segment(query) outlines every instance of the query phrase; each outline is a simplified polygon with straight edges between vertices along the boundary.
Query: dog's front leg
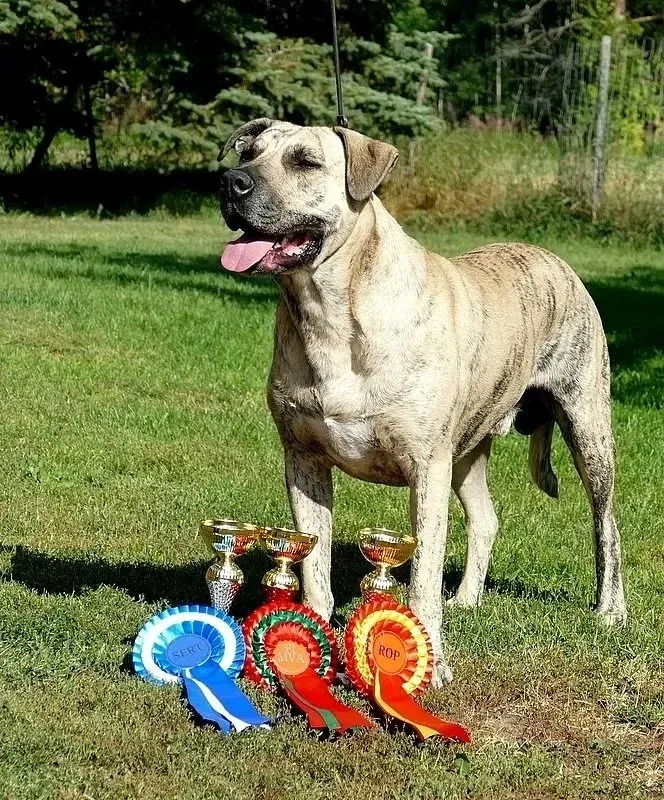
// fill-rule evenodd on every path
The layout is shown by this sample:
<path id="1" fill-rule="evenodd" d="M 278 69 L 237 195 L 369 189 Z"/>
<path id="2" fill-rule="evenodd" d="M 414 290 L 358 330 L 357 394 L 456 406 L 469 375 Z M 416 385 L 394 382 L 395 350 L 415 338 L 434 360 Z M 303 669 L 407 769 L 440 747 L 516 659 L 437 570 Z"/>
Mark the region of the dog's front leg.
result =
<path id="1" fill-rule="evenodd" d="M 304 602 L 312 608 L 325 619 L 329 620 L 332 614 L 334 603 L 331 587 L 332 502 L 332 480 L 330 468 L 322 464 L 316 459 L 286 448 L 285 455 L 285 470 L 286 484 L 296 529 L 308 533 L 318 534 L 319 539 L 313 551 L 302 563 L 302 570 Z"/>
<path id="2" fill-rule="evenodd" d="M 412 530 L 419 540 L 413 560 L 410 585 L 409 605 L 425 626 L 432 642 L 435 666 L 434 667 L 433 686 L 439 686 L 452 680 L 452 674 L 444 656 L 442 627 L 443 619 L 443 601 L 442 597 L 443 567 L 447 532 L 449 496 L 451 488 L 452 458 L 451 454 L 437 458 L 434 462 L 417 465 L 411 480 L 410 501 Z"/>

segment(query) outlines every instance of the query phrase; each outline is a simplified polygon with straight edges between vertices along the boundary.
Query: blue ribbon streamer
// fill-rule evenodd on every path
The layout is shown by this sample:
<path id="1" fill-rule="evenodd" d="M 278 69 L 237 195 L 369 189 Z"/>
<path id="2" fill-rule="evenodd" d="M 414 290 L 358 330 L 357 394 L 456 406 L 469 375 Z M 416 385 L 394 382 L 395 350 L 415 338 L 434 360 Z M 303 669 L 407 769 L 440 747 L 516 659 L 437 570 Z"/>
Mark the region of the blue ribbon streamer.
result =
<path id="1" fill-rule="evenodd" d="M 216 722 L 224 733 L 229 731 L 229 722 L 236 730 L 240 731 L 248 727 L 269 727 L 269 719 L 261 715 L 232 679 L 214 661 L 208 661 L 202 665 L 182 671 L 182 678 L 186 691 L 188 701 L 198 714 L 204 719 Z"/>
<path id="2" fill-rule="evenodd" d="M 231 729 L 231 724 L 225 717 L 215 711 L 205 698 L 205 696 L 196 683 L 187 677 L 187 675 L 183 675 L 182 678 L 187 698 L 189 704 L 199 715 L 203 719 L 217 725 L 221 733 L 226 734 L 230 733 Z"/>

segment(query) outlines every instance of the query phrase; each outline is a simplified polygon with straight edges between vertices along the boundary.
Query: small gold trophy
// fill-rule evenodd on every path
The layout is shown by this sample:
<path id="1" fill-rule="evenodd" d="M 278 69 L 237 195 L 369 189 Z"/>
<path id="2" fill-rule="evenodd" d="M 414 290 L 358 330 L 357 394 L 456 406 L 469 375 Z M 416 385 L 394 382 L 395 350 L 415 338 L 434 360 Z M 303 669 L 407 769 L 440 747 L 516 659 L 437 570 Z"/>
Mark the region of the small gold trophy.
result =
<path id="1" fill-rule="evenodd" d="M 384 595 L 396 596 L 399 588 L 399 582 L 389 573 L 390 569 L 401 565 L 410 559 L 414 552 L 417 545 L 417 539 L 411 535 L 380 528 L 375 529 L 367 528 L 361 531 L 359 535 L 359 547 L 363 555 L 376 569 L 372 572 L 365 575 L 360 584 L 363 597 L 366 602 Z"/>
<path id="2" fill-rule="evenodd" d="M 311 553 L 318 540 L 318 535 L 280 528 L 268 528 L 261 532 L 261 541 L 268 554 L 276 561 L 278 566 L 272 569 L 263 576 L 262 583 L 265 588 L 266 602 L 278 601 L 293 602 L 300 588 L 298 577 L 291 569 L 292 565 L 301 561 Z"/>
<path id="3" fill-rule="evenodd" d="M 244 554 L 259 540 L 260 528 L 253 525 L 232 520 L 219 520 L 213 519 L 202 522 L 200 526 L 200 534 L 206 544 L 214 553 L 217 559 L 208 568 L 205 576 L 213 607 L 228 612 L 237 594 L 244 582 L 244 575 L 235 561 L 236 556 Z"/>

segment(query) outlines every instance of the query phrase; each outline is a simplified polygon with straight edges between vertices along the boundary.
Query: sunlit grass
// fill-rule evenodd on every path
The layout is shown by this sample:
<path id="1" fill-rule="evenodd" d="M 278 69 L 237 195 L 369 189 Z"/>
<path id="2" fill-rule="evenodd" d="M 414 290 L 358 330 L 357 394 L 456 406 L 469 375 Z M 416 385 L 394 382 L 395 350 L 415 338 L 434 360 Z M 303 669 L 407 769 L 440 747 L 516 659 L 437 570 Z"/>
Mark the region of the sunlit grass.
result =
<path id="1" fill-rule="evenodd" d="M 605 318 L 614 362 L 615 421 L 619 461 L 617 493 L 631 622 L 625 631 L 603 631 L 590 614 L 593 572 L 588 505 L 559 439 L 553 454 L 563 487 L 557 503 L 538 492 L 527 477 L 526 441 L 514 434 L 496 443 L 490 483 L 501 523 L 484 606 L 475 612 L 451 611 L 446 623 L 454 684 L 427 697 L 429 706 L 470 726 L 475 737 L 462 762 L 457 748 L 434 742 L 420 748 L 405 733 L 380 730 L 333 743 L 318 741 L 280 699 L 256 694 L 260 706 L 282 716 L 273 732 L 227 737 L 193 724 L 176 691 L 144 685 L 125 668 L 131 638 L 148 615 L 165 604 L 206 601 L 203 573 L 208 557 L 195 535 L 198 520 L 214 514 L 256 521 L 289 524 L 278 439 L 264 401 L 276 292 L 269 282 L 237 280 L 219 273 L 215 264 L 224 233 L 213 215 L 192 219 L 155 218 L 111 221 L 6 217 L 0 223 L 0 332 L 2 461 L 0 505 L 0 795 L 15 798 L 195 798 L 212 795 L 236 798 L 398 798 L 655 796 L 662 779 L 661 745 L 664 720 L 664 501 L 663 497 L 664 275 L 662 253 L 569 241 L 545 242 L 581 272 Z M 354 543 L 355 532 L 366 524 L 407 527 L 407 493 L 371 486 L 338 475 L 334 579 L 339 623 L 355 600 L 365 565 Z M 465 546 L 459 509 L 454 507 L 447 565 L 447 591 L 459 580 Z M 428 232 L 420 237 L 429 246 L 451 255 L 481 243 L 477 235 Z M 266 560 L 259 554 L 244 559 L 249 582 L 244 605 L 252 604 Z"/>

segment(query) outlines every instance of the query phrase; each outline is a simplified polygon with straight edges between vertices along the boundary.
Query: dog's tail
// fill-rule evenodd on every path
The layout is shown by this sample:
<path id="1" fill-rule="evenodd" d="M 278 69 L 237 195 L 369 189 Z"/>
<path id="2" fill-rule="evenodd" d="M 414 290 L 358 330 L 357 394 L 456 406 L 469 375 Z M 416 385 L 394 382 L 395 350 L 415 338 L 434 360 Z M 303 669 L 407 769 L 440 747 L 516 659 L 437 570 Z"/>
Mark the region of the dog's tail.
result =
<path id="1" fill-rule="evenodd" d="M 534 429 L 530 436 L 529 451 L 529 468 L 534 482 L 540 489 L 552 498 L 558 498 L 559 494 L 558 480 L 551 464 L 551 448 L 554 425 L 554 420 L 551 418 Z"/>

